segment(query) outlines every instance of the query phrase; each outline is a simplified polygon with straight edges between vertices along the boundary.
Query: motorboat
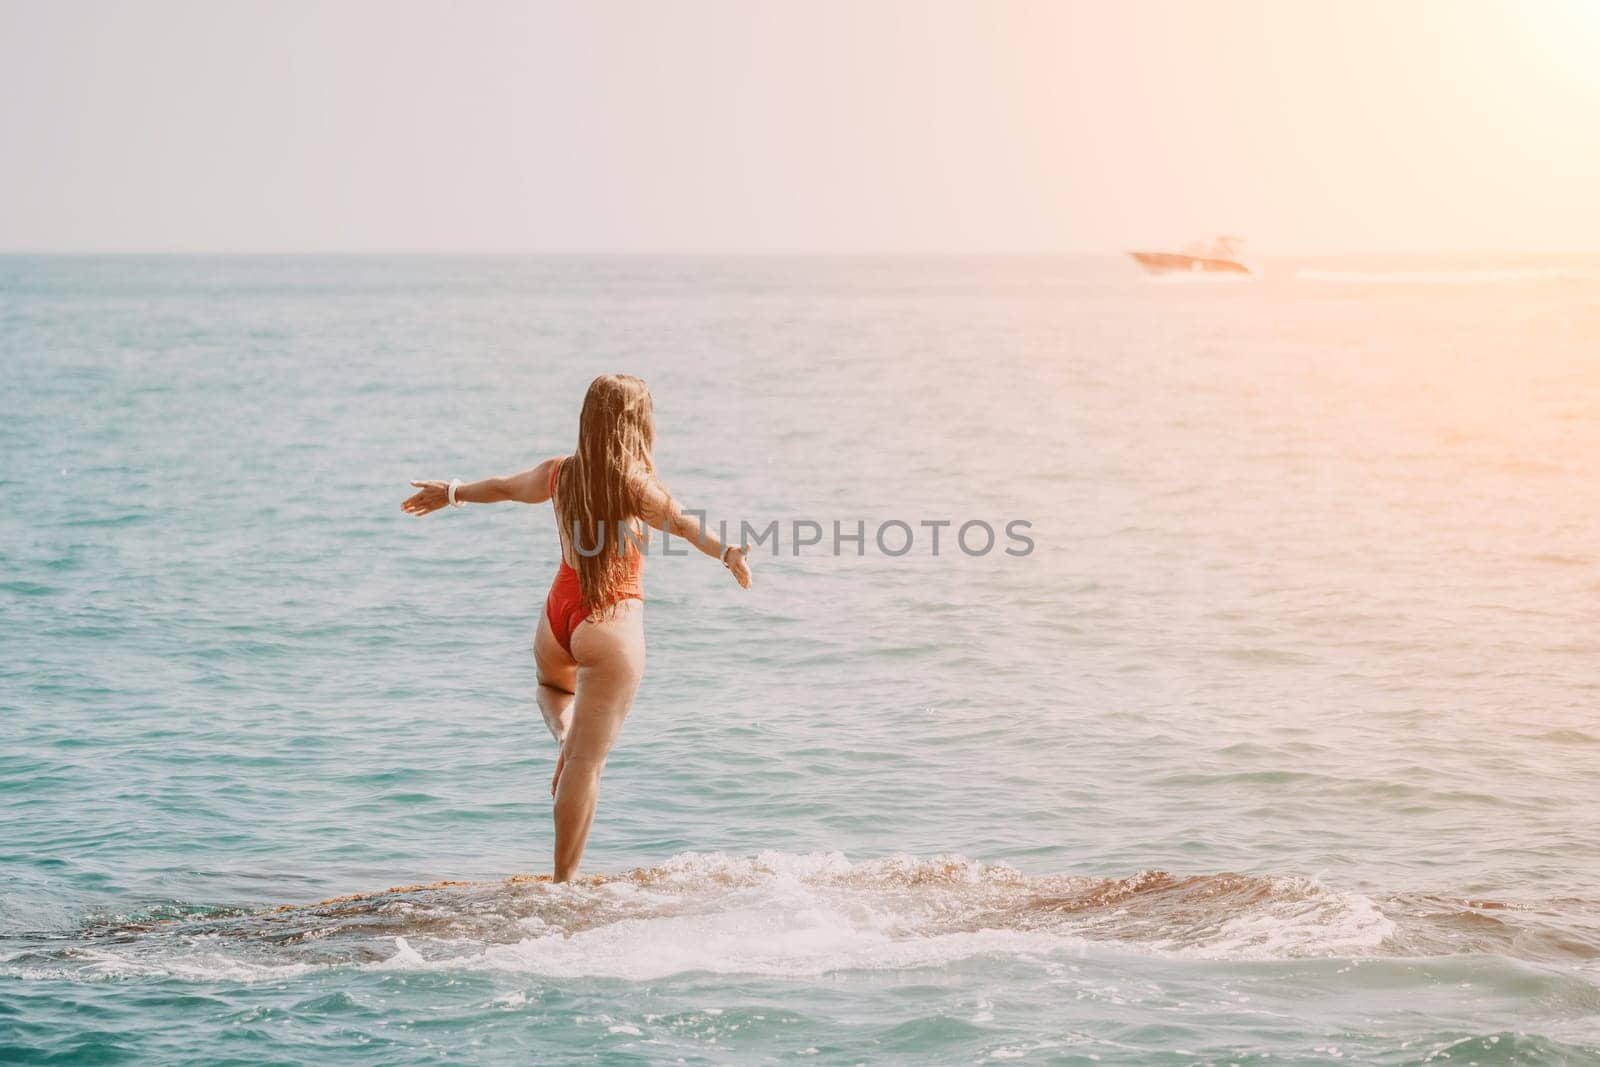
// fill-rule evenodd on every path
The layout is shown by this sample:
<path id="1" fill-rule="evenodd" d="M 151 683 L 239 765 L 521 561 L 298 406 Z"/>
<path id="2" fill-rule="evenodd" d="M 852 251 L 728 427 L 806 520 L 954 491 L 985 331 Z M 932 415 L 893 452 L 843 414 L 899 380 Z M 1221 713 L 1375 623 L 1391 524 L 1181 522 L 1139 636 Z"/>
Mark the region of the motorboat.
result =
<path id="1" fill-rule="evenodd" d="M 1127 253 L 1151 274 L 1194 273 L 1226 273 L 1252 275 L 1253 271 L 1240 259 L 1244 241 L 1235 237 L 1219 236 L 1205 242 L 1198 242 L 1176 251 L 1131 251 Z"/>

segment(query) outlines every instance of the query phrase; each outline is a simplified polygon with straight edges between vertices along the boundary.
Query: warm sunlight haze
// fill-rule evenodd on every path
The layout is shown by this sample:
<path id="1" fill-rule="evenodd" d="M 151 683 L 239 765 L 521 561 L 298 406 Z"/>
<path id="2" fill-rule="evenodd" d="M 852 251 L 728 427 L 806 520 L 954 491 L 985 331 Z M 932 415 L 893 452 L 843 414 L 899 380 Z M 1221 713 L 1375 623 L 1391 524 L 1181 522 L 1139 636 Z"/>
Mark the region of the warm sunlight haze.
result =
<path id="1" fill-rule="evenodd" d="M 0 0 L 0 1064 L 339 1067 L 698 1065 L 1125 1067 L 1600 1067 L 1600 0 Z"/>
<path id="2" fill-rule="evenodd" d="M 1371 2 L 896 2 L 460 3 L 0 2 L 0 250 L 852 252 L 1106 251 L 1212 232 L 1247 233 L 1258 250 L 1584 252 L 1599 248 L 1600 5 L 1590 0 Z"/>

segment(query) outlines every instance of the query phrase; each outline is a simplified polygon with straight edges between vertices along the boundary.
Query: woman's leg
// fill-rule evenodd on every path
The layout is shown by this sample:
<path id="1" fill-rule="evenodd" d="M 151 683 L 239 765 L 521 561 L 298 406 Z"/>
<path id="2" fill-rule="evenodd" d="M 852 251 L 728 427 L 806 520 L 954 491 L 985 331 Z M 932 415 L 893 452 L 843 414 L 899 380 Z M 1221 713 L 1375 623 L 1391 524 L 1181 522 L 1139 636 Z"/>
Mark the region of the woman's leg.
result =
<path id="1" fill-rule="evenodd" d="M 576 685 L 578 663 L 555 639 L 547 614 L 541 611 L 533 646 L 538 683 L 537 702 L 547 727 L 558 744 L 558 759 L 550 788 L 553 797 L 562 768 L 559 747 L 563 744 L 570 727 L 573 696 Z"/>
<path id="2" fill-rule="evenodd" d="M 577 664 L 577 677 L 570 724 L 562 750 L 562 763 L 555 798 L 555 881 L 567 881 L 576 875 L 593 819 L 603 765 L 634 699 L 644 666 L 643 602 L 623 601 L 610 619 L 580 623 L 573 636 L 572 645 Z"/>

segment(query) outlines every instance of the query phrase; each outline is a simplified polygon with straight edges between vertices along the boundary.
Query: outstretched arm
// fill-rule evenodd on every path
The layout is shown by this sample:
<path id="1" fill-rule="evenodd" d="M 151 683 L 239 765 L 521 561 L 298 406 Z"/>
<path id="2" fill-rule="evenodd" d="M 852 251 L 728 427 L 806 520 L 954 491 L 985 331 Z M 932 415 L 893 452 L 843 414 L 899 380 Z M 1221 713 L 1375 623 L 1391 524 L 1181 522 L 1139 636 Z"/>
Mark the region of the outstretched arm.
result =
<path id="1" fill-rule="evenodd" d="M 553 457 L 527 470 L 511 475 L 480 480 L 458 486 L 454 499 L 461 503 L 491 503 L 511 500 L 529 504 L 543 503 L 550 498 L 550 475 L 561 457 Z M 420 516 L 447 506 L 449 483 L 438 481 L 411 481 L 418 491 L 402 503 L 402 509 L 408 513 Z"/>
<path id="2" fill-rule="evenodd" d="M 748 560 L 749 546 L 725 545 L 709 526 L 686 514 L 658 479 L 652 478 L 642 494 L 642 517 L 651 527 L 689 542 L 706 555 L 720 559 L 743 588 L 750 588 L 752 576 Z"/>

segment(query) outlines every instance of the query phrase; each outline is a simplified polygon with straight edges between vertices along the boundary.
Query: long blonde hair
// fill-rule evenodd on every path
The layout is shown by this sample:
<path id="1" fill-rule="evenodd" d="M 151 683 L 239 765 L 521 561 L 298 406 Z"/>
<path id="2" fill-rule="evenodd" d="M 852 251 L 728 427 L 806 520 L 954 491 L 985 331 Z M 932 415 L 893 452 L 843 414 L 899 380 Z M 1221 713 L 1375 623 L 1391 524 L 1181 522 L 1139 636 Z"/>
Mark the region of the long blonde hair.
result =
<path id="1" fill-rule="evenodd" d="M 559 467 L 554 498 L 563 543 L 573 542 L 583 611 L 608 613 L 630 570 L 622 528 L 640 516 L 643 490 L 654 475 L 653 458 L 654 428 L 652 399 L 644 381 L 634 376 L 605 374 L 592 380 L 581 411 L 577 451 Z"/>

